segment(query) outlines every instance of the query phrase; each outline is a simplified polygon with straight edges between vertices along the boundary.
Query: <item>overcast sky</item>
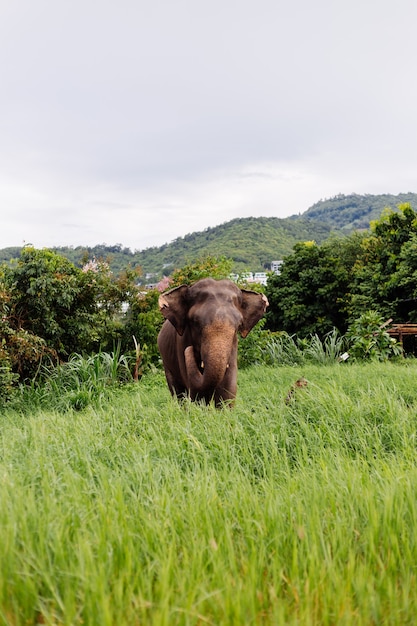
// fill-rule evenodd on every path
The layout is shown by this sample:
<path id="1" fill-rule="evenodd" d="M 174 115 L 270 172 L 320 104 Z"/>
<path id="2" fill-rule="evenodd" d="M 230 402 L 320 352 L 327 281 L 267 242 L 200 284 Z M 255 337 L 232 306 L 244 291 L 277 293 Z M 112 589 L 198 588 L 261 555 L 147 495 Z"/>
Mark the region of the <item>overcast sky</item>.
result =
<path id="1" fill-rule="evenodd" d="M 0 248 L 31 243 L 38 247 L 68 245 L 121 244 L 137 251 L 238 217 L 259 216 L 283 217 L 304 211 L 318 200 L 339 194 L 417 192 L 417 116 L 416 43 L 417 1 L 409 0 L 153 0 L 0 0 Z"/>

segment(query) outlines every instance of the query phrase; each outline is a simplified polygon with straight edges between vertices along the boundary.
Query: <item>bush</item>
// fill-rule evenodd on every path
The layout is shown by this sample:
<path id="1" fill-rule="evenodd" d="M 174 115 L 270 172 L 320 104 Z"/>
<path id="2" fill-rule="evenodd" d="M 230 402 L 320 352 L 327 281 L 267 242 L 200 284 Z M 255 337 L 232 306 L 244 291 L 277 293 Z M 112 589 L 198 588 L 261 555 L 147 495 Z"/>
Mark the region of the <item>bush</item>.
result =
<path id="1" fill-rule="evenodd" d="M 266 348 L 271 336 L 270 331 L 264 330 L 265 320 L 263 317 L 243 340 L 239 335 L 238 352 L 238 364 L 241 369 L 256 364 L 261 364 L 265 362 L 265 354 Z"/>
<path id="2" fill-rule="evenodd" d="M 384 361 L 392 357 L 399 356 L 402 352 L 402 347 L 396 340 L 389 335 L 384 326 L 384 318 L 376 311 L 368 310 L 352 323 L 347 332 L 347 339 L 349 343 L 349 355 L 356 360 L 375 360 Z"/>
<path id="3" fill-rule="evenodd" d="M 188 284 L 189 285 L 201 279 L 210 277 L 216 279 L 221 279 L 228 278 L 232 270 L 233 261 L 223 256 L 218 257 L 210 256 L 205 256 L 193 263 L 187 265 L 180 269 L 176 269 L 171 276 L 171 286 L 174 287 L 184 284 Z"/>
<path id="4" fill-rule="evenodd" d="M 164 320 L 158 306 L 159 292 L 155 289 L 137 295 L 137 296 L 132 302 L 126 314 L 125 323 L 123 333 L 123 349 L 130 354 L 130 349 L 136 358 L 137 354 L 133 352 L 134 345 L 140 347 L 141 355 L 141 367 L 142 371 L 152 365 L 157 365 L 160 360 L 160 354 L 157 345 L 157 337 Z"/>
<path id="5" fill-rule="evenodd" d="M 4 347 L 4 341 L 0 348 L 0 400 L 5 401 L 10 400 L 13 395 L 15 391 L 15 385 L 18 378 L 17 374 L 13 373 L 10 358 L 7 352 Z"/>

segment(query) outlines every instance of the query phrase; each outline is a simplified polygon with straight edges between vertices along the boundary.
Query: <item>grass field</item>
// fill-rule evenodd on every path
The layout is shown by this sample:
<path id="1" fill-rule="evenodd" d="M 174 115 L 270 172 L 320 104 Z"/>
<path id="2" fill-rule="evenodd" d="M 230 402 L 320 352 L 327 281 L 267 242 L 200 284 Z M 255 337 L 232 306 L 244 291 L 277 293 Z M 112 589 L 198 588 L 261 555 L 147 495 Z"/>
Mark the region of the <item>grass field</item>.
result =
<path id="1" fill-rule="evenodd" d="M 28 416 L 3 410 L 0 422 L 0 623 L 9 626 L 33 624 L 118 626 L 159 625 L 346 625 L 415 624 L 417 612 L 417 469 L 416 446 L 417 402 L 417 362 L 271 368 L 256 367 L 240 372 L 236 408 L 222 410 L 171 401 L 161 374 L 150 374 L 137 385 L 121 390 L 105 405 L 67 413 L 37 411 Z M 293 382 L 304 375 L 309 386 L 296 390 L 288 403 L 284 400 Z"/>

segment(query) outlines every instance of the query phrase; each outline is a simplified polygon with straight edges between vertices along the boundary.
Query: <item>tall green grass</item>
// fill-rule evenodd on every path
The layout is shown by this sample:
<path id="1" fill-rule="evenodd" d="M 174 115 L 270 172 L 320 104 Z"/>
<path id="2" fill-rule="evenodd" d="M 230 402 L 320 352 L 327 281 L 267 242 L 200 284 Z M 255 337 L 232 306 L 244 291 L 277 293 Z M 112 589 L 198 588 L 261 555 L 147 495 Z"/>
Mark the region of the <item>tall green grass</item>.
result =
<path id="1" fill-rule="evenodd" d="M 73 354 L 68 361 L 52 366 L 43 366 L 40 370 L 38 377 L 31 381 L 20 385 L 11 398 L 11 403 L 15 408 L 19 407 L 26 412 L 29 406 L 32 410 L 44 408 L 52 408 L 62 411 L 70 409 L 80 410 L 85 409 L 89 404 L 97 405 L 108 402 L 114 388 L 132 381 L 131 364 L 126 356 L 120 353 L 120 345 L 112 352 L 101 352 L 88 356 Z"/>
<path id="2" fill-rule="evenodd" d="M 106 404 L 89 405 L 83 410 L 4 411 L 0 421 L 0 623 L 10 626 L 27 624 L 174 625 L 232 624 L 315 625 L 414 624 L 417 611 L 417 471 L 416 452 L 417 364 L 390 364 L 275 367 L 252 367 L 240 373 L 236 408 L 220 410 L 171 400 L 161 373 L 145 376 L 139 384 L 114 392 Z M 287 394 L 301 375 L 308 381 L 307 387 L 295 388 L 286 402 Z"/>

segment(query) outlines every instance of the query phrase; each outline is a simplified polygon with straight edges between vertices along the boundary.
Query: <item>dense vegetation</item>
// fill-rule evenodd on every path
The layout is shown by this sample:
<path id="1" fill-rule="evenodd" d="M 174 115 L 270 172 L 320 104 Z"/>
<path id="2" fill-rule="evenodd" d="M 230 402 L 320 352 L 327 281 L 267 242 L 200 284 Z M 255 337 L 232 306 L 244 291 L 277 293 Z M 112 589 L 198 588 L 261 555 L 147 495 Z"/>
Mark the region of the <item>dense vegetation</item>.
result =
<path id="1" fill-rule="evenodd" d="M 335 326 L 342 332 L 346 331 L 349 324 L 366 310 L 377 310 L 385 320 L 392 318 L 396 322 L 417 322 L 417 214 L 409 204 L 399 205 L 398 211 L 385 211 L 379 220 L 372 223 L 370 232 L 360 234 L 356 233 L 342 239 L 330 239 L 320 246 L 312 242 L 301 243 L 296 245 L 292 254 L 285 259 L 280 275 L 270 277 L 266 292 L 271 305 L 268 315 L 268 327 L 273 330 L 281 330 L 302 335 L 313 333 L 323 334 Z"/>
<path id="2" fill-rule="evenodd" d="M 355 626 L 414 624 L 417 611 L 416 557 L 417 483 L 415 423 L 417 400 L 415 361 L 399 363 L 308 365 L 285 367 L 253 367 L 240 373 L 237 404 L 232 411 L 172 402 L 160 373 L 148 373 L 139 384 L 119 390 L 83 410 L 38 409 L 27 400 L 26 410 L 3 410 L 0 426 L 0 554 L 0 622 L 8 626 L 99 624 L 103 626 L 231 624 L 262 624 L 271 626 L 340 624 Z M 307 383 L 286 400 L 287 392 L 302 375 Z"/>
<path id="3" fill-rule="evenodd" d="M 132 376 L 137 379 L 145 368 L 159 362 L 159 356 L 156 341 L 163 319 L 158 307 L 159 290 L 144 291 L 137 283 L 137 274 L 129 269 L 115 276 L 106 263 L 89 260 L 81 270 L 56 252 L 25 247 L 18 260 L 0 267 L 0 397 L 8 398 L 18 382 L 36 380 L 41 383 L 44 370 L 49 378 L 50 367 L 69 360 L 73 354 L 85 355 L 116 350 L 132 361 Z M 225 279 L 231 272 L 231 260 L 208 257 L 202 261 L 180 269 L 173 273 L 170 279 L 171 286 L 206 276 Z"/>
<path id="4" fill-rule="evenodd" d="M 132 374 L 137 379 L 143 369 L 159 362 L 156 339 L 163 320 L 158 309 L 158 289 L 144 291 L 137 283 L 137 274 L 130 269 L 114 276 L 107 263 L 89 260 L 81 270 L 56 252 L 26 247 L 17 262 L 2 265 L 0 276 L 0 394 L 8 397 L 18 381 L 29 380 L 39 376 L 45 363 L 67 361 L 74 353 L 83 355 L 117 350 L 133 361 Z M 371 231 L 335 239 L 330 238 L 322 244 L 307 242 L 296 244 L 292 253 L 285 258 L 280 275 L 271 275 L 265 290 L 270 303 L 264 328 L 260 324 L 242 344 L 241 353 L 247 353 L 246 361 L 250 362 L 250 350 L 254 342 L 261 346 L 276 339 L 277 333 L 285 332 L 287 336 L 296 335 L 298 339 L 317 337 L 319 341 L 334 330 L 349 339 L 347 349 L 359 355 L 352 337 L 362 335 L 363 345 L 362 354 L 369 356 L 379 328 L 384 328 L 389 318 L 397 322 L 417 322 L 417 215 L 409 204 L 399 205 L 398 210 L 385 213 L 371 225 Z M 234 261 L 223 257 L 208 257 L 201 261 L 178 269 L 159 286 L 164 289 L 208 275 L 219 278 L 229 276 Z M 392 355 L 383 351 L 377 354 L 377 358 L 386 358 Z M 358 323 L 363 330 L 359 333 L 352 331 Z M 408 351 L 415 351 L 414 345 Z"/>

